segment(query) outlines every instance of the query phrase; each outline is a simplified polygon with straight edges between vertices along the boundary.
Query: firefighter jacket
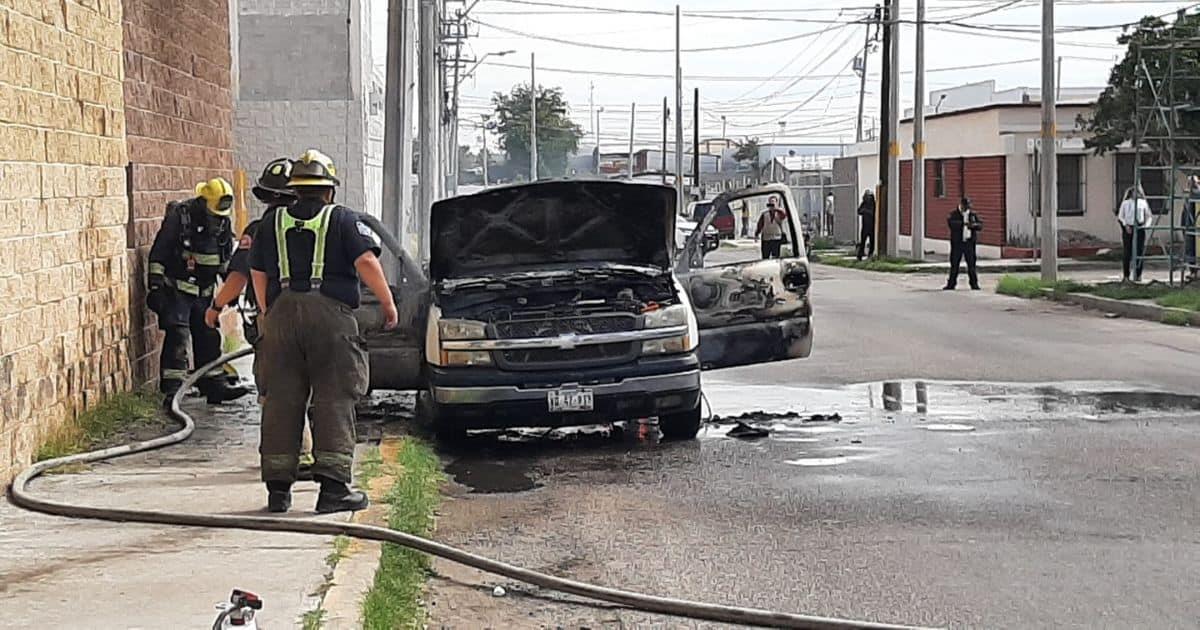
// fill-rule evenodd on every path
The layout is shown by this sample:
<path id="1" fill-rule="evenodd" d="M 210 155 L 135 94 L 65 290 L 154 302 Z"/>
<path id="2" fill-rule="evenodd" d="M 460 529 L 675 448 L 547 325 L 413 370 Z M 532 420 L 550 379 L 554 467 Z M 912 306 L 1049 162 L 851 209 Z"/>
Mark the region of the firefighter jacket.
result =
<path id="1" fill-rule="evenodd" d="M 149 287 L 151 292 L 168 286 L 183 294 L 199 297 L 212 295 L 218 276 L 225 275 L 233 250 L 233 235 L 229 218 L 214 215 L 207 211 L 204 199 L 199 197 L 184 201 L 170 203 L 149 254 Z"/>

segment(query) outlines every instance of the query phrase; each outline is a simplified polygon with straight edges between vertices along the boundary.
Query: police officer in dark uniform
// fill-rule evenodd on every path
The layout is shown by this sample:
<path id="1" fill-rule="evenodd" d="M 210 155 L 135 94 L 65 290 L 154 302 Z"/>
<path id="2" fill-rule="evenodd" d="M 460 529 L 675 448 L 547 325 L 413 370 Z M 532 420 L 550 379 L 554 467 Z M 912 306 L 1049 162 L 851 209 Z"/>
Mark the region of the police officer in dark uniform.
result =
<path id="1" fill-rule="evenodd" d="M 160 388 L 168 401 L 180 388 L 189 368 L 188 351 L 190 345 L 195 368 L 199 368 L 217 358 L 221 349 L 220 333 L 205 324 L 205 311 L 210 304 L 218 276 L 225 273 L 233 248 L 230 219 L 233 189 L 225 179 L 216 178 L 197 185 L 195 198 L 169 204 L 149 256 L 147 305 L 158 317 L 159 326 L 165 333 L 160 362 Z M 236 399 L 248 393 L 247 387 L 229 384 L 221 367 L 202 376 L 198 386 L 211 405 Z"/>
<path id="2" fill-rule="evenodd" d="M 254 288 L 261 306 L 258 375 L 267 382 L 263 405 L 260 446 L 262 477 L 268 488 L 268 509 L 273 512 L 286 512 L 291 506 L 290 486 L 296 480 L 302 432 L 307 411 L 313 434 L 313 476 L 321 485 L 316 507 L 318 514 L 363 509 L 369 504 L 365 493 L 350 490 L 355 442 L 355 404 L 366 392 L 369 384 L 367 354 L 353 311 L 360 303 L 360 277 L 380 301 L 386 328 L 395 328 L 399 315 L 378 258 L 379 251 L 372 232 L 352 210 L 333 203 L 337 180 L 334 164 L 325 154 L 311 149 L 293 163 L 289 186 L 298 196 L 294 206 L 273 208 L 263 216 L 258 237 L 251 248 L 251 265 Z"/>

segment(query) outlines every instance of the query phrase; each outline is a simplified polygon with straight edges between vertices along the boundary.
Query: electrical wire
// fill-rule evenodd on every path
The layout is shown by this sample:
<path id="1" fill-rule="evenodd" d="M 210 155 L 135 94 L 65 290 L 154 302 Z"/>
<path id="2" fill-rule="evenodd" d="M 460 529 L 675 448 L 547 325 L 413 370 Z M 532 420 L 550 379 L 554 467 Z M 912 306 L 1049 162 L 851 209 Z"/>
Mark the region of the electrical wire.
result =
<path id="1" fill-rule="evenodd" d="M 651 53 L 675 53 L 675 48 L 646 48 L 581 42 L 555 37 L 530 33 L 497 25 L 482 21 L 476 18 L 467 18 L 478 25 L 525 38 L 546 41 L 571 46 L 593 49 L 626 52 Z M 690 53 L 699 53 L 749 49 L 805 39 L 846 25 L 845 21 L 829 21 L 830 26 L 824 29 L 771 39 L 718 46 L 683 49 L 679 52 Z"/>

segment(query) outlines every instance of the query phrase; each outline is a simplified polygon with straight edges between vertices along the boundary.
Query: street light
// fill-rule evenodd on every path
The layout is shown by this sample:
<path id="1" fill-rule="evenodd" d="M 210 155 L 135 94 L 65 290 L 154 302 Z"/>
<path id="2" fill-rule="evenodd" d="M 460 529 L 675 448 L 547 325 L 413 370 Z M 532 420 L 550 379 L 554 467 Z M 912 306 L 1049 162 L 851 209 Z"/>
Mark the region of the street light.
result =
<path id="1" fill-rule="evenodd" d="M 459 81 L 459 85 L 463 81 L 472 76 L 476 70 L 488 57 L 493 56 L 500 57 L 516 53 L 516 50 L 507 50 L 503 51 L 489 52 L 478 58 L 475 64 L 470 67 L 462 76 Z"/>

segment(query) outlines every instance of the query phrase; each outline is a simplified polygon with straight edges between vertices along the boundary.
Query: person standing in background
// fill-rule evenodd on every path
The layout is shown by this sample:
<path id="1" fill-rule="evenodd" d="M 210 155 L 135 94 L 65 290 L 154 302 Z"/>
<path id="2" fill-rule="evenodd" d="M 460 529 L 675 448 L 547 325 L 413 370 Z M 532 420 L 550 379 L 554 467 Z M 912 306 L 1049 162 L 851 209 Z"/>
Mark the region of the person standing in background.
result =
<path id="1" fill-rule="evenodd" d="M 767 209 L 759 218 L 755 236 L 761 241 L 761 259 L 780 258 L 785 235 L 784 228 L 786 217 L 778 207 L 775 198 L 771 197 L 767 203 Z"/>
<path id="2" fill-rule="evenodd" d="M 1118 212 L 1118 220 L 1121 226 L 1123 250 L 1123 281 L 1128 282 L 1131 278 L 1131 262 L 1134 268 L 1133 281 L 1140 282 L 1144 266 L 1146 239 L 1145 229 L 1153 225 L 1153 216 L 1151 209 L 1142 192 L 1130 187 L 1126 191 Z"/>
<path id="3" fill-rule="evenodd" d="M 865 190 L 856 214 L 860 217 L 860 231 L 856 255 L 857 260 L 861 261 L 865 254 L 868 258 L 872 256 L 874 251 L 874 240 L 876 205 L 876 200 L 872 190 Z"/>
<path id="4" fill-rule="evenodd" d="M 951 248 L 951 254 L 949 276 L 944 290 L 955 290 L 961 262 L 966 260 L 971 290 L 980 290 L 976 268 L 977 256 L 976 249 L 979 232 L 984 228 L 981 219 L 972 209 L 972 204 L 969 198 L 963 196 L 957 209 L 951 212 L 948 217 L 949 237 Z"/>

